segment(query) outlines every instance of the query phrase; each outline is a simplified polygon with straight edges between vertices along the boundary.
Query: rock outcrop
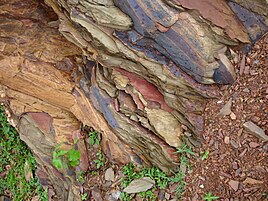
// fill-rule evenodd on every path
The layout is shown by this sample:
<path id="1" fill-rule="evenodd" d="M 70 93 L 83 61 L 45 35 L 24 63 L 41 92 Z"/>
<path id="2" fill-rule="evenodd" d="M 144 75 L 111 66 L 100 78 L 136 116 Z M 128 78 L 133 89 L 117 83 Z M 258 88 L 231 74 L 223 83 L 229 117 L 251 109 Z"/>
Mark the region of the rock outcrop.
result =
<path id="1" fill-rule="evenodd" d="M 155 165 L 167 172 L 178 165 L 178 157 L 174 152 L 180 145 L 183 137 L 194 145 L 200 144 L 200 135 L 203 130 L 202 112 L 208 98 L 217 98 L 219 94 L 216 84 L 232 84 L 235 78 L 233 65 L 229 59 L 230 53 L 229 47 L 248 44 L 257 40 L 267 29 L 267 12 L 259 5 L 267 5 L 267 1 L 257 1 L 258 8 L 250 7 L 242 1 L 218 1 L 150 0 L 48 0 L 44 2 L 36 0 L 5 0 L 0 3 L 0 99 L 9 111 L 9 119 L 18 130 L 22 138 L 33 151 L 37 158 L 40 178 L 43 185 L 54 186 L 59 200 L 76 200 L 79 194 L 72 169 L 62 172 L 53 167 L 51 155 L 55 147 L 62 142 L 65 149 L 71 148 L 75 139 L 79 139 L 77 148 L 82 155 L 78 169 L 85 171 L 88 167 L 87 151 L 80 132 L 82 125 L 89 125 L 102 132 L 102 148 L 107 157 L 114 162 L 123 163 L 132 162 L 143 165 Z M 247 19 L 243 13 L 259 17 Z M 187 130 L 187 136 L 183 135 Z"/>

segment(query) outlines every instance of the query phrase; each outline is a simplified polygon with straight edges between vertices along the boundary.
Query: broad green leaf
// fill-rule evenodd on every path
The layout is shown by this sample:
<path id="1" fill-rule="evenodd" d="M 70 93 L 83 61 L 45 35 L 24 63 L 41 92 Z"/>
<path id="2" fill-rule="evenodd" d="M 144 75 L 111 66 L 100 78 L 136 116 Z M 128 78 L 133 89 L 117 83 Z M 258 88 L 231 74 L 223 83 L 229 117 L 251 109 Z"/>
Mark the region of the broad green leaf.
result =
<path id="1" fill-rule="evenodd" d="M 73 167 L 75 167 L 79 165 L 79 160 L 75 160 L 77 161 L 70 161 L 69 164 Z"/>
<path id="2" fill-rule="evenodd" d="M 92 138 L 90 138 L 90 145 L 94 145 L 95 140 Z"/>
<path id="3" fill-rule="evenodd" d="M 55 168 L 56 167 L 58 169 L 62 169 L 63 167 L 62 160 L 59 158 L 53 158 L 52 162 Z"/>
<path id="4" fill-rule="evenodd" d="M 68 151 L 68 160 L 71 161 L 78 161 L 79 160 L 81 155 L 79 151 L 74 149 L 72 149 Z"/>
<path id="5" fill-rule="evenodd" d="M 59 157 L 64 155 L 68 152 L 65 150 L 59 150 L 57 151 L 56 152 L 56 157 Z"/>

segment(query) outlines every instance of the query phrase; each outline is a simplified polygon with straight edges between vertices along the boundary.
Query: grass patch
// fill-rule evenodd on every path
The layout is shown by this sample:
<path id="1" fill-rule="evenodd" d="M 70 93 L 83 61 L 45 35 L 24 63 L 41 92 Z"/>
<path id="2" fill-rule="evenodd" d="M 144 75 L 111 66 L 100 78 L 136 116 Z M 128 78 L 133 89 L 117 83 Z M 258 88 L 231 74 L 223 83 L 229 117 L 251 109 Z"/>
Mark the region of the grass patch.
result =
<path id="1" fill-rule="evenodd" d="M 48 200 L 47 192 L 43 190 L 37 178 L 34 173 L 36 169 L 36 160 L 27 146 L 22 140 L 21 142 L 19 135 L 15 129 L 8 123 L 2 106 L 0 106 L 0 175 L 0 193 L 11 197 L 13 201 L 30 200 L 33 196 L 38 195 L 40 200 L 44 201 Z M 33 174 L 33 176 L 30 175 Z"/>
<path id="2" fill-rule="evenodd" d="M 207 192 L 204 198 L 205 201 L 211 201 L 216 200 L 220 197 L 217 196 L 214 196 L 210 191 L 208 194 Z"/>
<path id="3" fill-rule="evenodd" d="M 134 165 L 131 163 L 123 167 L 123 172 L 124 176 L 122 178 L 122 182 L 121 184 L 122 188 L 126 188 L 134 179 L 139 179 L 145 177 L 149 177 L 156 182 L 154 188 L 145 192 L 138 193 L 139 196 L 144 200 L 148 200 L 152 201 L 156 200 L 156 198 L 153 192 L 154 190 L 159 189 L 163 189 L 167 188 L 169 184 L 172 184 L 177 183 L 178 185 L 176 189 L 177 194 L 180 199 L 184 190 L 184 188 L 186 184 L 185 179 L 185 174 L 180 167 L 179 169 L 178 167 L 178 171 L 173 173 L 171 176 L 166 175 L 163 171 L 156 167 L 147 168 L 143 168 L 139 171 L 136 170 Z M 181 147 L 177 149 L 176 154 L 177 152 L 180 156 L 180 166 L 184 165 L 186 167 L 186 171 L 190 169 L 189 161 L 189 157 L 194 156 L 196 155 L 189 146 L 185 143 L 183 143 Z M 120 199 L 123 201 L 130 201 L 135 196 L 132 194 L 128 194 L 124 192 L 120 194 Z"/>
<path id="4" fill-rule="evenodd" d="M 205 150 L 207 151 L 201 151 L 200 153 L 202 157 L 201 158 L 202 161 L 208 158 L 209 154 L 209 150 Z"/>

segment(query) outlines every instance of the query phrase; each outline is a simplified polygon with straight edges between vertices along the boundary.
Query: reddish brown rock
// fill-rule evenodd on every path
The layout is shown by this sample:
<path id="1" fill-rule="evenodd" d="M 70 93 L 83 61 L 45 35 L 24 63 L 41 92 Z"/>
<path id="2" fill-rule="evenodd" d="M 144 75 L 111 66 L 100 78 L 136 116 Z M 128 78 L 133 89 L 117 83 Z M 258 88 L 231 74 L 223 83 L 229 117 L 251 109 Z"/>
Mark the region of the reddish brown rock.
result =
<path id="1" fill-rule="evenodd" d="M 237 191 L 239 187 L 239 181 L 232 180 L 231 179 L 228 183 L 231 188 L 235 191 Z"/>

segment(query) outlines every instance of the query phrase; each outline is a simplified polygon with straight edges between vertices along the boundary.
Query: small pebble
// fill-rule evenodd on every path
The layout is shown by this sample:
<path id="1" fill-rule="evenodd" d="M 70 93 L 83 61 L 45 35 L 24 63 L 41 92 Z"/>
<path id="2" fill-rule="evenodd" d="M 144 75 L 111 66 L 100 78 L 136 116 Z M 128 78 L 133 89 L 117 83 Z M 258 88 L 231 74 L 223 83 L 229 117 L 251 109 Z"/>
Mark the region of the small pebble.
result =
<path id="1" fill-rule="evenodd" d="M 256 116 L 254 116 L 250 119 L 255 123 L 258 123 L 260 120 L 260 118 Z"/>
<path id="2" fill-rule="evenodd" d="M 165 192 L 165 197 L 168 201 L 170 198 L 170 194 L 166 193 Z"/>
<path id="3" fill-rule="evenodd" d="M 217 151 L 219 147 L 219 142 L 217 141 L 215 141 L 214 146 L 214 147 Z"/>
<path id="4" fill-rule="evenodd" d="M 229 144 L 230 142 L 230 138 L 227 136 L 225 136 L 224 141 L 225 144 Z"/>
<path id="5" fill-rule="evenodd" d="M 231 140 L 230 143 L 236 150 L 239 146 L 234 140 Z"/>
<path id="6" fill-rule="evenodd" d="M 250 142 L 249 145 L 251 148 L 255 148 L 259 146 L 261 144 L 254 142 Z"/>
<path id="7" fill-rule="evenodd" d="M 241 169 L 239 167 L 235 172 L 235 176 L 236 176 L 240 175 L 241 171 Z"/>
<path id="8" fill-rule="evenodd" d="M 242 90 L 244 91 L 242 92 L 248 93 L 251 91 L 247 88 L 246 88 Z"/>
<path id="9" fill-rule="evenodd" d="M 239 157 L 243 157 L 247 151 L 247 149 L 245 149 L 240 153 Z"/>
<path id="10" fill-rule="evenodd" d="M 184 132 L 184 135 L 188 137 L 192 136 L 193 135 L 189 132 Z"/>
<path id="11" fill-rule="evenodd" d="M 237 191 L 239 187 L 239 181 L 232 180 L 231 179 L 228 183 L 231 188 L 235 191 Z"/>
<path id="12" fill-rule="evenodd" d="M 233 112 L 230 114 L 230 118 L 233 120 L 237 119 L 236 118 L 236 116 Z"/>
<path id="13" fill-rule="evenodd" d="M 232 165 L 234 170 L 235 168 L 235 170 L 238 169 L 238 165 L 237 162 L 233 162 Z"/>
<path id="14" fill-rule="evenodd" d="M 198 176 L 198 178 L 204 181 L 205 181 L 205 178 L 201 176 Z"/>
<path id="15" fill-rule="evenodd" d="M 266 153 L 268 153 L 268 145 L 267 144 L 263 146 L 263 151 Z"/>
<path id="16" fill-rule="evenodd" d="M 241 136 L 243 132 L 243 128 L 242 128 L 238 131 L 237 135 L 240 136 Z"/>
<path id="17" fill-rule="evenodd" d="M 247 75 L 249 74 L 249 66 L 245 66 L 244 74 Z"/>

